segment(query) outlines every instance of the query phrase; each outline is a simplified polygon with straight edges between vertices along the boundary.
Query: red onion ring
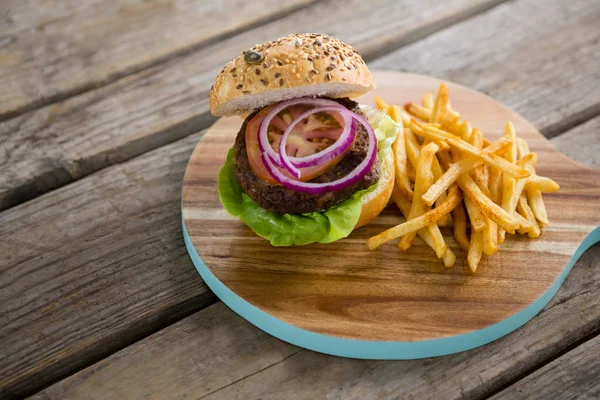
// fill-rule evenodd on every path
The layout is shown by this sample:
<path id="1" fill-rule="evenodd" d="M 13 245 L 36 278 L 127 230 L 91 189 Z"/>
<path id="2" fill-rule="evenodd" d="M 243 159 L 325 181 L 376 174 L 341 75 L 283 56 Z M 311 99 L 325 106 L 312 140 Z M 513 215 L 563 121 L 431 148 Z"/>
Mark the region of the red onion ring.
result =
<path id="1" fill-rule="evenodd" d="M 322 164 L 335 158 L 346 152 L 353 143 L 356 135 L 356 131 L 353 117 L 350 110 L 341 111 L 339 105 L 335 107 L 331 106 L 317 107 L 309 110 L 300 115 L 290 123 L 284 132 L 279 145 L 279 152 L 280 160 L 283 165 L 292 175 L 298 179 L 302 176 L 301 171 L 297 168 L 310 167 Z M 344 127 L 341 134 L 334 144 L 317 153 L 303 157 L 291 157 L 287 155 L 286 150 L 287 140 L 294 127 L 310 115 L 325 111 L 335 111 L 341 113 L 344 120 Z"/>
<path id="2" fill-rule="evenodd" d="M 367 131 L 369 139 L 369 146 L 367 154 L 361 163 L 347 175 L 335 181 L 323 183 L 314 183 L 297 181 L 289 178 L 282 174 L 266 152 L 261 153 L 262 160 L 268 171 L 277 182 L 290 189 L 311 194 L 319 194 L 330 191 L 337 191 L 353 185 L 359 182 L 370 170 L 377 154 L 377 142 L 375 134 L 372 128 L 366 120 L 361 116 L 351 112 L 353 118 L 363 125 Z"/>
<path id="3" fill-rule="evenodd" d="M 279 104 L 267 113 L 261 124 L 259 131 L 259 147 L 262 153 L 266 153 L 276 166 L 284 167 L 280 155 L 275 152 L 268 140 L 268 128 L 273 118 L 284 109 L 295 104 L 305 104 L 319 106 L 335 106 L 342 110 L 348 110 L 336 102 L 326 99 L 308 98 L 297 98 L 279 103 Z"/>

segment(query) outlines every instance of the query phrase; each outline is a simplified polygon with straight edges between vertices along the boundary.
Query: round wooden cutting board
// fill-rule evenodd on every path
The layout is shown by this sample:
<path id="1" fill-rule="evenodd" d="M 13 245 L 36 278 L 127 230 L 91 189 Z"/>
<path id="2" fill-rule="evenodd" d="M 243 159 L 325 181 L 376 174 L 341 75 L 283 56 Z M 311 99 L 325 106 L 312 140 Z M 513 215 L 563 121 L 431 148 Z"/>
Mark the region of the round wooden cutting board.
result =
<path id="1" fill-rule="evenodd" d="M 229 216 L 220 204 L 217 192 L 217 175 L 243 121 L 238 117 L 219 119 L 206 133 L 191 156 L 183 184 L 183 232 L 190 256 L 207 285 L 234 311 L 263 330 L 285 341 L 320 352 L 348 357 L 372 359 L 408 359 L 443 355 L 473 348 L 497 339 L 524 324 L 543 308 L 557 291 L 574 263 L 585 250 L 600 239 L 600 174 L 576 163 L 560 153 L 525 119 L 487 96 L 448 81 L 453 108 L 491 139 L 499 138 L 507 120 L 512 120 L 519 136 L 526 139 L 539 158 L 536 168 L 538 175 L 549 176 L 560 184 L 561 191 L 543 196 L 551 223 L 537 240 L 510 234 L 495 256 L 483 258 L 476 273 L 471 273 L 466 263 L 466 255 L 454 241 L 450 231 L 444 231 L 444 236 L 457 256 L 456 265 L 448 270 L 419 238 L 409 251 L 401 251 L 394 240 L 370 252 L 365 243 L 368 238 L 402 221 L 397 208 L 390 206 L 370 224 L 355 231 L 347 238 L 331 244 L 315 244 L 282 248 L 270 246 L 269 242 L 257 236 L 237 218 Z M 373 95 L 380 96 L 390 103 L 402 105 L 409 101 L 419 102 L 425 92 L 435 92 L 441 81 L 428 77 L 403 73 L 376 71 L 374 75 L 378 89 L 360 99 L 360 103 L 373 104 Z"/>

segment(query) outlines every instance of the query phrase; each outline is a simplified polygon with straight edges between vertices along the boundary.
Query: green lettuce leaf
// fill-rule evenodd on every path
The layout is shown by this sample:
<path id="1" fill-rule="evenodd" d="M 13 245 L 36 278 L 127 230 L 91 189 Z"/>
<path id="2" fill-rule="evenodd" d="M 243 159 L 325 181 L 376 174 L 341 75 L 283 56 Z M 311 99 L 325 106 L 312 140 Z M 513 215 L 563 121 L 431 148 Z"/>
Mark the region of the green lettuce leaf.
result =
<path id="1" fill-rule="evenodd" d="M 225 163 L 219 173 L 218 182 L 218 191 L 220 200 L 227 212 L 234 216 L 238 217 L 258 235 L 270 241 L 273 246 L 280 246 L 303 245 L 315 242 L 328 243 L 338 240 L 347 236 L 351 233 L 359 218 L 362 210 L 362 196 L 376 188 L 376 184 L 367 189 L 357 192 L 349 199 L 323 212 L 316 212 L 304 214 L 285 214 L 275 213 L 262 208 L 243 192 L 235 177 L 234 158 L 234 150 L 230 149 Z M 370 116 L 369 121 L 374 130 L 378 140 L 378 156 L 382 161 L 389 152 L 398 130 L 402 128 L 383 112 Z"/>

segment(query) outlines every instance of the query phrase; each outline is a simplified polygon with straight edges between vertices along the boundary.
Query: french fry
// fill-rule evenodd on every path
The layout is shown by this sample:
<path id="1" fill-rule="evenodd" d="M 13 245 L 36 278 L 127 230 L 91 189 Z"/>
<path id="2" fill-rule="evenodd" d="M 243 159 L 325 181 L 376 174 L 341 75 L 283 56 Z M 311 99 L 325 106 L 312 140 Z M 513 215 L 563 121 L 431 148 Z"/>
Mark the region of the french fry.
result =
<path id="1" fill-rule="evenodd" d="M 492 220 L 509 232 L 512 233 L 520 226 L 513 216 L 487 198 L 472 179 L 469 174 L 464 174 L 459 178 L 458 183 L 461 189 L 465 194 L 465 198 L 469 198 L 483 215 L 484 216 Z"/>
<path id="2" fill-rule="evenodd" d="M 528 178 L 524 178 L 516 180 L 512 189 L 511 196 L 507 199 L 503 199 L 503 209 L 509 213 L 514 213 L 516 209 L 518 201 L 521 195 L 528 180 Z M 519 166 L 523 168 L 527 171 L 531 173 L 533 170 L 534 166 L 537 161 L 537 157 L 535 153 L 530 153 L 525 155 L 522 159 L 518 161 Z"/>
<path id="3" fill-rule="evenodd" d="M 542 197 L 542 192 L 534 188 L 528 187 L 526 190 L 528 202 L 537 220 L 543 225 L 548 225 L 549 223 L 545 206 Z"/>
<path id="4" fill-rule="evenodd" d="M 456 181 L 461 174 L 471 171 L 474 168 L 482 164 L 484 162 L 471 158 L 465 158 L 450 165 L 450 166 L 444 173 L 430 188 L 423 197 L 423 201 L 428 205 L 431 206 L 436 199 Z M 487 153 L 494 153 L 501 152 L 509 143 L 505 140 L 501 139 L 482 150 Z"/>
<path id="5" fill-rule="evenodd" d="M 461 139 L 468 142 L 470 141 L 473 129 L 469 121 L 463 121 L 461 124 L 459 130 Z"/>
<path id="6" fill-rule="evenodd" d="M 407 165 L 407 171 L 409 179 L 411 182 L 415 182 L 415 171 L 411 163 L 409 162 Z"/>
<path id="7" fill-rule="evenodd" d="M 534 171 L 532 171 L 532 175 L 528 179 L 526 186 L 535 188 L 535 189 L 539 190 L 544 193 L 552 193 L 557 191 L 561 188 L 556 182 L 549 178 L 536 175 Z"/>
<path id="8" fill-rule="evenodd" d="M 408 128 L 407 127 L 410 123 L 410 115 L 405 112 L 406 111 L 400 110 L 396 105 L 392 105 L 387 109 L 387 113 L 395 122 L 400 123 L 402 123 L 405 128 L 406 129 Z"/>
<path id="9" fill-rule="evenodd" d="M 389 105 L 381 98 L 377 96 L 374 96 L 374 100 L 376 105 L 379 110 L 387 110 L 389 107 Z"/>
<path id="10" fill-rule="evenodd" d="M 455 264 L 456 256 L 445 242 L 439 226 L 452 226 L 455 240 L 467 253 L 467 260 L 471 271 L 476 272 L 483 254 L 491 256 L 498 252 L 498 245 L 504 241 L 506 232 L 526 234 L 533 239 L 541 234 L 540 227 L 549 223 L 541 192 L 550 193 L 559 190 L 559 185 L 552 179 L 535 174 L 537 155 L 531 152 L 525 140 L 518 137 L 511 121 L 506 122 L 504 136 L 491 144 L 479 129 L 473 128 L 468 120 L 461 120 L 461 115 L 450 105 L 448 88 L 442 82 L 435 96 L 426 92 L 420 104 L 407 103 L 403 110 L 394 105 L 389 106 L 380 98 L 375 99 L 379 108 L 384 108 L 393 119 L 404 126 L 404 134 L 397 137 L 393 145 L 396 177 L 392 198 L 406 218 L 405 222 L 370 238 L 366 244 L 373 250 L 389 240 L 400 238 L 398 246 L 404 250 L 410 247 L 417 234 L 426 242 L 447 267 Z M 468 221 L 471 227 L 470 240 L 467 234 Z"/>
<path id="11" fill-rule="evenodd" d="M 519 137 L 517 137 L 517 155 L 518 159 L 520 159 L 530 152 L 527 142 L 523 139 Z"/>
<path id="12" fill-rule="evenodd" d="M 528 203 L 536 219 L 543 225 L 548 225 L 549 221 L 543 200 L 541 190 L 534 185 L 526 184 L 525 190 Z M 530 152 L 527 142 L 521 138 L 517 138 L 517 149 L 518 157 L 522 158 Z M 533 169 L 533 174 L 535 174 L 535 169 Z M 536 178 L 532 178 L 532 180 Z"/>
<path id="13" fill-rule="evenodd" d="M 486 226 L 483 230 L 483 251 L 486 255 L 491 256 L 495 254 L 498 250 L 498 227 L 496 223 L 489 219 L 486 222 Z"/>
<path id="14" fill-rule="evenodd" d="M 471 170 L 476 166 L 481 164 L 482 162 L 472 158 L 465 158 L 451 165 L 444 173 L 428 190 L 422 197 L 422 199 L 428 206 L 432 206 L 436 199 L 452 185 L 457 180 L 459 176 Z"/>
<path id="15" fill-rule="evenodd" d="M 411 130 L 417 135 L 434 140 L 444 140 L 452 146 L 456 147 L 462 151 L 480 159 L 487 164 L 493 167 L 501 169 L 504 172 L 516 178 L 525 178 L 529 176 L 529 173 L 516 165 L 510 163 L 506 160 L 494 154 L 488 153 L 478 149 L 466 142 L 453 136 L 453 135 L 428 124 L 422 125 L 412 118 L 411 123 Z"/>
<path id="16" fill-rule="evenodd" d="M 466 215 L 464 207 L 460 202 L 452 212 L 453 222 L 453 230 L 454 236 L 457 242 L 463 250 L 467 251 L 469 247 L 469 240 L 466 234 Z"/>
<path id="17" fill-rule="evenodd" d="M 511 203 L 514 201 L 515 195 L 515 178 L 519 177 L 509 175 L 503 170 L 502 199 L 502 208 L 511 214 L 514 210 Z M 517 160 L 517 141 L 516 132 L 511 121 L 508 121 L 505 126 L 504 136 L 510 140 L 510 146 L 508 150 L 505 154 L 505 158 L 508 163 L 515 165 Z M 505 239 L 505 232 L 503 229 L 499 229 L 498 233 L 499 237 L 498 239 L 499 243 L 503 243 Z"/>
<path id="18" fill-rule="evenodd" d="M 483 232 L 474 232 L 472 233 L 468 252 L 468 256 L 467 258 L 469 267 L 472 272 L 476 272 L 478 266 L 481 259 L 482 254 L 483 250 Z"/>
<path id="19" fill-rule="evenodd" d="M 431 112 L 431 116 L 430 121 L 434 123 L 440 123 L 446 114 L 448 109 L 449 95 L 449 90 L 445 84 L 440 83 L 435 99 L 433 107 Z"/>
<path id="20" fill-rule="evenodd" d="M 465 197 L 464 201 L 471 225 L 471 227 L 474 231 L 478 232 L 482 231 L 485 227 L 485 219 L 473 201 L 469 197 Z"/>
<path id="21" fill-rule="evenodd" d="M 423 228 L 437 221 L 441 217 L 451 212 L 462 199 L 462 194 L 456 185 L 453 185 L 449 190 L 448 195 L 444 203 L 420 216 L 391 228 L 377 235 L 372 237 L 367 240 L 367 245 L 370 250 L 374 250 L 386 242 L 396 239 L 405 235 Z"/>
<path id="22" fill-rule="evenodd" d="M 400 210 L 406 219 L 410 212 L 411 206 L 411 202 L 407 198 L 403 196 L 398 188 L 394 187 L 392 194 L 392 198 L 394 202 Z M 446 267 L 452 267 L 456 261 L 456 257 L 450 248 L 446 246 L 446 249 L 442 257 L 442 261 Z M 417 231 L 417 235 L 423 239 L 428 246 L 435 250 L 435 245 L 433 240 L 427 228 L 422 228 Z"/>
<path id="23" fill-rule="evenodd" d="M 418 161 L 420 153 L 420 146 L 414 134 L 411 129 L 404 129 L 405 141 L 405 145 L 408 159 L 414 170 L 416 170 L 416 166 L 418 165 Z"/>
<path id="24" fill-rule="evenodd" d="M 540 236 L 541 232 L 540 228 L 532 211 L 528 204 L 526 195 L 522 194 L 519 199 L 517 206 L 517 211 L 525 218 L 530 222 L 532 228 L 526 229 L 519 229 L 527 233 L 530 238 L 536 238 Z"/>
<path id="25" fill-rule="evenodd" d="M 471 173 L 474 180 L 480 187 L 485 186 L 487 187 L 487 184 L 484 184 L 484 178 L 483 173 L 484 165 L 480 165 L 475 167 Z M 483 150 L 483 135 L 480 130 L 475 128 L 472 133 L 471 143 L 476 149 Z"/>
<path id="26" fill-rule="evenodd" d="M 397 187 L 402 190 L 404 195 L 412 201 L 413 193 L 408 173 L 408 161 L 406 151 L 404 130 L 400 129 L 394 142 L 393 147 L 395 166 L 395 182 Z"/>
<path id="27" fill-rule="evenodd" d="M 501 204 L 502 198 L 502 173 L 499 169 L 491 168 L 489 170 L 489 179 L 488 186 L 492 197 L 491 198 L 493 202 L 497 204 Z"/>
<path id="28" fill-rule="evenodd" d="M 431 110 L 419 105 L 412 103 L 407 103 L 404 107 L 407 113 L 424 121 L 427 122 L 431 121 Z"/>
<path id="29" fill-rule="evenodd" d="M 411 208 L 408 218 L 410 220 L 422 215 L 429 209 L 422 200 L 421 197 L 424 192 L 429 188 L 433 181 L 433 175 L 431 167 L 435 154 L 440 148 L 433 142 L 425 146 L 421 150 L 416 171 L 416 180 Z M 416 232 L 412 232 L 403 236 L 398 245 L 401 249 L 406 250 L 411 247 L 413 241 L 416 235 Z M 443 256 L 445 249 L 440 251 Z M 433 237 L 432 229 L 429 230 Z"/>

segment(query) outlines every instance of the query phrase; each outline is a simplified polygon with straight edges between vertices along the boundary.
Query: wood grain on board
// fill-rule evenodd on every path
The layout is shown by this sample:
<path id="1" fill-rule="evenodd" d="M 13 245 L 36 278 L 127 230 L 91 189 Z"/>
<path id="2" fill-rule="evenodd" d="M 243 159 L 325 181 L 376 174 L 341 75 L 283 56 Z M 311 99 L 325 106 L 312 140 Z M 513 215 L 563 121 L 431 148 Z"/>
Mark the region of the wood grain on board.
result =
<path id="1" fill-rule="evenodd" d="M 128 162 L 104 170 L 88 178 L 0 214 L 0 366 L 0 399 L 11 395 L 19 398 L 79 369 L 215 301 L 214 297 L 198 276 L 186 252 L 182 238 L 179 200 L 184 169 L 192 149 L 199 138 L 197 134 Z"/>
<path id="2" fill-rule="evenodd" d="M 510 386 L 491 398 L 495 400 L 510 400 L 527 399 L 532 400 L 537 399 L 542 400 L 551 398 L 592 399 L 600 399 L 600 334 L 549 363 L 525 378 Z"/>
<path id="3" fill-rule="evenodd" d="M 0 157 L 0 210 L 18 204 L 105 167 L 125 160 L 208 127 L 214 120 L 208 112 L 208 92 L 216 75 L 227 62 L 251 46 L 298 31 L 326 32 L 348 41 L 365 54 L 376 54 L 390 44 L 397 45 L 419 38 L 434 30 L 501 2 L 497 0 L 455 0 L 444 2 L 432 0 L 406 3 L 390 0 L 348 0 L 343 8 L 336 2 L 320 2 L 267 24 L 224 40 L 217 41 L 195 51 L 117 81 L 104 87 L 24 114 L 0 124 L 0 154 L 4 153 L 6 157 Z M 159 30 L 153 36 L 165 34 Z"/>
<path id="4" fill-rule="evenodd" d="M 496 256 L 483 259 L 476 274 L 471 274 L 466 263 L 466 254 L 454 245 L 458 260 L 454 268 L 446 269 L 430 248 L 423 243 L 406 252 L 401 252 L 393 241 L 374 251 L 369 251 L 365 244 L 366 239 L 400 222 L 397 210 L 392 207 L 366 226 L 354 232 L 346 239 L 334 243 L 277 248 L 257 236 L 237 218 L 229 216 L 223 209 L 215 190 L 218 172 L 239 129 L 239 118 L 220 119 L 204 136 L 190 159 L 183 185 L 183 217 L 194 247 L 210 271 L 226 286 L 243 299 L 276 318 L 308 331 L 349 339 L 408 342 L 437 339 L 472 332 L 499 322 L 530 306 L 557 280 L 582 240 L 600 224 L 600 173 L 581 166 L 561 154 L 523 118 L 488 97 L 461 86 L 449 84 L 451 104 L 462 116 L 483 131 L 491 142 L 502 136 L 506 121 L 513 120 L 518 136 L 528 141 L 531 150 L 538 154 L 537 173 L 543 176 L 550 176 L 561 185 L 560 193 L 544 196 L 551 224 L 537 240 L 516 236 L 504 243 Z M 439 84 L 437 79 L 416 75 L 374 71 L 374 79 L 379 84 L 374 93 L 393 105 L 419 100 L 425 92 L 434 92 Z"/>
<path id="5" fill-rule="evenodd" d="M 600 245 L 596 245 L 579 260 L 550 304 L 535 318 L 518 330 L 488 345 L 466 352 L 438 358 L 406 361 L 383 361 L 353 360 L 319 354 L 290 345 L 262 332 L 219 303 L 197 313 L 40 392 L 34 399 L 90 399 L 115 398 L 142 399 L 151 394 L 156 398 L 183 399 L 190 398 L 215 399 L 304 399 L 327 398 L 348 400 L 406 398 L 431 399 L 481 399 L 526 373 L 570 344 L 600 330 L 600 310 L 596 303 L 600 292 Z"/>
<path id="6" fill-rule="evenodd" d="M 52 0 L 19 2 L 11 0 L 0 5 L 0 24 L 3 28 L 0 50 L 0 118 L 103 84 L 166 59 L 171 56 L 233 33 L 245 27 L 252 26 L 311 3 L 311 0 L 295 0 L 291 1 L 263 0 L 260 7 L 242 0 L 204 1 L 161 0 L 157 1 L 128 0 L 124 1 L 100 1 L 94 0 L 57 2 Z"/>

